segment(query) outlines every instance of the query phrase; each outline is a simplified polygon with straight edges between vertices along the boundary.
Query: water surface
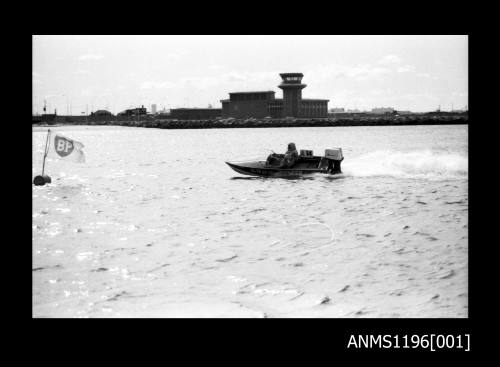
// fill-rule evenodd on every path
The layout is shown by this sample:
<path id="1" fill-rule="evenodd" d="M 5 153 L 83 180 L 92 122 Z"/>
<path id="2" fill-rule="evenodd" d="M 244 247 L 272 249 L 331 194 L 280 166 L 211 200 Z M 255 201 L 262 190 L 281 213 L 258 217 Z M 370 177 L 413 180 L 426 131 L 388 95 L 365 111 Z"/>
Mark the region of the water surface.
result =
<path id="1" fill-rule="evenodd" d="M 169 130 L 122 127 L 80 126 L 52 128 L 84 143 L 87 159 L 84 165 L 55 159 L 47 161 L 46 171 L 52 178 L 52 184 L 33 188 L 33 316 L 41 317 L 468 317 L 467 257 L 468 249 L 468 164 L 467 125 L 453 126 L 414 126 Z M 342 147 L 345 158 L 340 176 L 317 175 L 304 179 L 255 178 L 238 174 L 225 165 L 224 161 L 263 158 L 271 151 L 283 152 L 289 142 L 295 142 L 298 149 L 312 149 L 318 156 L 327 148 Z M 33 176 L 40 174 L 46 129 L 33 128 Z"/>

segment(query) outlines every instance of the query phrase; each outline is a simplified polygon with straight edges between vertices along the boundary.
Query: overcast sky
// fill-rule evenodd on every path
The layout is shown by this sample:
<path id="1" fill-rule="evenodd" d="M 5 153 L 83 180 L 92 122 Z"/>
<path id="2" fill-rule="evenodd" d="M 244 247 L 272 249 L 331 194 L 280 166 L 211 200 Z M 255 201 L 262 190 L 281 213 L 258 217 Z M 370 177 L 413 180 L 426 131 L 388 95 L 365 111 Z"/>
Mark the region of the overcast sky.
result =
<path id="1" fill-rule="evenodd" d="M 107 109 L 115 113 L 125 109 L 142 105 L 148 108 L 154 103 L 160 108 L 221 106 L 220 100 L 228 97 L 228 92 L 267 90 L 276 91 L 276 98 L 282 98 L 279 72 L 302 72 L 307 86 L 303 91 L 303 98 L 329 98 L 329 108 L 339 107 L 365 109 L 376 107 L 391 107 L 418 112 L 436 110 L 440 104 L 442 110 L 463 109 L 468 103 L 468 36 L 258 36 L 33 36 L 33 112 L 43 113 L 44 98 L 52 113 L 55 107 L 58 114 L 66 114 L 68 110 L 76 115 L 88 110 Z"/>

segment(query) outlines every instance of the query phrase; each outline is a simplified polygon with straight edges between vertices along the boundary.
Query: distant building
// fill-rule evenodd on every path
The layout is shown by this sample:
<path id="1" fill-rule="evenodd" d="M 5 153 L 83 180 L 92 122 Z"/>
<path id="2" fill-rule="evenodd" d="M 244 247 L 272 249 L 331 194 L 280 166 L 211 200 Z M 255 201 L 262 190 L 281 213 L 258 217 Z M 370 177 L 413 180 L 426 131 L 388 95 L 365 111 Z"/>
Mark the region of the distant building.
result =
<path id="1" fill-rule="evenodd" d="M 143 107 L 145 106 L 139 107 L 141 108 L 128 109 L 117 114 L 119 116 L 131 116 L 146 115 L 147 113 L 146 108 Z"/>
<path id="2" fill-rule="evenodd" d="M 390 114 L 395 112 L 394 108 L 390 107 L 380 107 L 378 108 L 373 108 L 371 111 L 371 113 L 380 114 Z"/>
<path id="3" fill-rule="evenodd" d="M 54 112 L 54 114 L 47 114 L 45 113 L 40 116 L 40 118 L 41 122 L 49 124 L 51 123 L 55 123 L 57 118 L 57 116 Z"/>
<path id="4" fill-rule="evenodd" d="M 278 87 L 283 90 L 283 99 L 276 99 L 274 91 L 237 92 L 229 93 L 229 99 L 221 100 L 222 106 L 222 117 L 226 117 L 245 118 L 250 117 L 261 118 L 269 116 L 274 118 L 295 117 L 327 117 L 328 113 L 328 99 L 302 99 L 302 91 L 307 85 L 301 83 L 303 75 L 302 73 L 281 73 L 282 82 Z"/>
<path id="5" fill-rule="evenodd" d="M 155 115 L 157 112 L 157 106 L 156 104 L 152 104 L 151 107 L 151 113 Z"/>
<path id="6" fill-rule="evenodd" d="M 106 110 L 98 110 L 94 112 L 91 112 L 91 116 L 112 116 L 112 113 Z"/>
<path id="7" fill-rule="evenodd" d="M 330 108 L 330 113 L 344 113 L 345 111 L 345 109 L 343 108 L 332 108 L 331 110 Z"/>
<path id="8" fill-rule="evenodd" d="M 173 119 L 184 120 L 201 120 L 214 119 L 222 116 L 222 109 L 212 108 L 177 108 L 175 109 L 171 109 L 169 114 L 167 118 Z"/>
<path id="9" fill-rule="evenodd" d="M 255 92 L 239 92 L 229 93 L 229 99 L 221 100 L 222 106 L 222 116 L 226 117 L 245 118 L 249 117 L 262 118 L 270 115 L 270 104 L 275 100 L 274 91 L 257 91 Z"/>

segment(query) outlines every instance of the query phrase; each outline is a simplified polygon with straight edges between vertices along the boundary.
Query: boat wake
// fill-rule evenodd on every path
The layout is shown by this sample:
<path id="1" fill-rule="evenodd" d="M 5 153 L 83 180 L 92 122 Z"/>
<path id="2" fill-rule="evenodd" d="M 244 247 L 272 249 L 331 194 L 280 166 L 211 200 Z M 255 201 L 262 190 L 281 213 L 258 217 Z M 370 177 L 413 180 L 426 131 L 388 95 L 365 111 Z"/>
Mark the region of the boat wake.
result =
<path id="1" fill-rule="evenodd" d="M 424 151 L 403 152 L 391 151 L 377 151 L 344 161 L 343 171 L 346 175 L 362 177 L 377 176 L 391 176 L 409 178 L 446 179 L 460 179 L 467 178 L 468 174 L 468 157 L 457 153 L 449 153 L 426 150 Z"/>

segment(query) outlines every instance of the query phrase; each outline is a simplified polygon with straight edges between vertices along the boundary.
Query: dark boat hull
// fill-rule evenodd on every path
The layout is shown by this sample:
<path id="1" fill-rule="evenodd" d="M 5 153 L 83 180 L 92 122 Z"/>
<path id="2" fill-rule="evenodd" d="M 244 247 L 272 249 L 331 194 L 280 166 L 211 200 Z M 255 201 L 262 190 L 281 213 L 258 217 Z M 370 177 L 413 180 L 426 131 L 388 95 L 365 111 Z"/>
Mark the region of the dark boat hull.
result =
<path id="1" fill-rule="evenodd" d="M 331 174 L 327 167 L 319 168 L 307 164 L 298 164 L 291 168 L 282 168 L 266 165 L 266 161 L 258 161 L 254 162 L 246 162 L 236 163 L 226 162 L 233 170 L 241 174 L 254 176 L 269 177 L 297 177 L 319 173 L 327 174 Z"/>

